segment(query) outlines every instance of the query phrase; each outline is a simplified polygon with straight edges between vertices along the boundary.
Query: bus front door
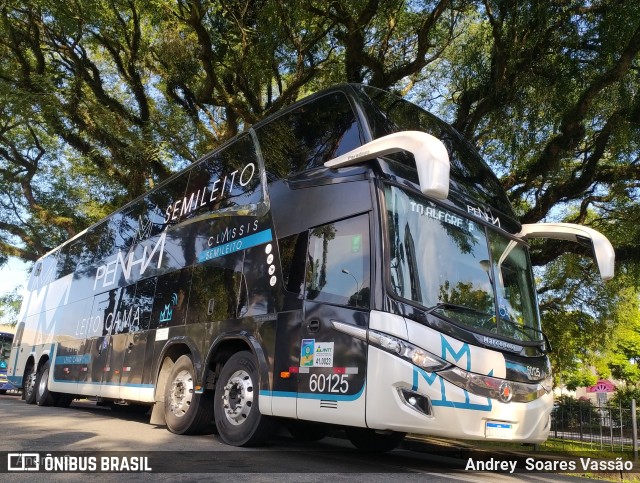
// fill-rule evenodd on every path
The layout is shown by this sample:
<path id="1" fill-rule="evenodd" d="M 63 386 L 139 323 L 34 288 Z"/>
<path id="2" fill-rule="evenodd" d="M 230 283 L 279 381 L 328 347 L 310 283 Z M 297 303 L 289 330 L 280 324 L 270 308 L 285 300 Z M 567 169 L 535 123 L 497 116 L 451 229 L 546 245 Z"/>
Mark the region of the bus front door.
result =
<path id="1" fill-rule="evenodd" d="M 317 227 L 310 231 L 305 293 L 304 318 L 301 328 L 297 407 L 297 418 L 330 423 L 365 426 L 365 391 L 367 348 L 365 341 L 353 336 L 353 332 L 364 332 L 368 326 L 370 271 L 369 217 L 366 214 Z"/>

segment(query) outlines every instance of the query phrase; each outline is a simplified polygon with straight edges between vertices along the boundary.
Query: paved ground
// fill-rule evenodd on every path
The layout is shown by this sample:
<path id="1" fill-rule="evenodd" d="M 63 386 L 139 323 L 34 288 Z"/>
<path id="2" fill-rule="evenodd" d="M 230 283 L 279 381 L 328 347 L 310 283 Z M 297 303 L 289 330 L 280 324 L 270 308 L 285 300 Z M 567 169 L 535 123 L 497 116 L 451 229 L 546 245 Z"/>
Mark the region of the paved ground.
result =
<path id="1" fill-rule="evenodd" d="M 316 443 L 300 443 L 282 433 L 261 449 L 236 448 L 224 445 L 215 435 L 191 436 L 174 435 L 165 429 L 148 424 L 148 416 L 112 411 L 88 401 L 76 402 L 69 408 L 45 408 L 26 404 L 15 396 L 0 396 L 0 412 L 3 422 L 0 438 L 0 468 L 6 471 L 8 453 L 30 452 L 39 454 L 41 458 L 50 453 L 63 465 L 65 455 L 77 458 L 97 458 L 97 466 L 103 456 L 127 457 L 131 462 L 136 457 L 145 458 L 153 473 L 104 473 L 99 475 L 100 481 L 227 481 L 232 478 L 234 482 L 257 481 L 299 482 L 304 481 L 341 482 L 366 480 L 371 483 L 393 481 L 485 481 L 493 483 L 524 481 L 580 481 L 575 477 L 531 471 L 512 475 L 507 473 L 464 471 L 470 460 L 491 459 L 505 461 L 515 460 L 515 455 L 478 453 L 459 445 L 449 447 L 442 443 L 438 444 L 410 441 L 404 447 L 383 455 L 364 454 L 357 451 L 339 434 Z M 86 481 L 87 474 L 10 473 L 0 476 L 0 480 L 23 481 Z M 524 459 L 518 464 L 524 469 Z"/>

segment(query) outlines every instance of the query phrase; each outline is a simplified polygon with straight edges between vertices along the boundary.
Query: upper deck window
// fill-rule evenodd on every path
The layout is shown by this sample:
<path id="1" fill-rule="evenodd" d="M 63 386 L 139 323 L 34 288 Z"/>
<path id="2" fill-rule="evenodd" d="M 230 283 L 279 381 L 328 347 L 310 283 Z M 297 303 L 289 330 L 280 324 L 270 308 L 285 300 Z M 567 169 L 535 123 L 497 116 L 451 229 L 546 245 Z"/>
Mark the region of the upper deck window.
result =
<path id="1" fill-rule="evenodd" d="M 496 208 L 506 215 L 515 218 L 510 204 L 502 187 L 494 174 L 477 152 L 461 135 L 450 126 L 433 115 L 413 104 L 387 92 L 367 86 L 363 86 L 357 90 L 362 100 L 373 138 L 378 138 L 396 132 L 408 130 L 422 131 L 432 135 L 441 140 L 445 145 L 449 154 L 450 164 L 450 180 L 452 189 L 482 203 Z M 405 164 L 409 164 L 408 155 L 399 153 L 387 156 L 392 159 L 399 159 Z"/>
<path id="2" fill-rule="evenodd" d="M 345 94 L 341 92 L 334 92 L 318 98 L 302 105 L 263 126 L 256 129 L 267 171 L 281 179 L 304 170 L 322 166 L 325 162 L 351 150 L 362 144 L 359 127 L 355 115 Z"/>

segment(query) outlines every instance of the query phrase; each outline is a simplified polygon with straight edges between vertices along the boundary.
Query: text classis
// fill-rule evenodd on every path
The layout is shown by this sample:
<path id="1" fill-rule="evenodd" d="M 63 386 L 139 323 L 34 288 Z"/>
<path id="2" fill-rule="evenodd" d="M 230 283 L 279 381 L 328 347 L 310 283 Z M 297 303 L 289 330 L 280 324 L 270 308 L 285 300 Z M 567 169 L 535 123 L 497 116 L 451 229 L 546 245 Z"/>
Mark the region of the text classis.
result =
<path id="1" fill-rule="evenodd" d="M 209 237 L 208 242 L 208 246 L 211 247 L 234 240 L 235 238 L 244 236 L 256 231 L 258 228 L 258 220 L 255 220 L 251 223 L 243 224 L 238 227 L 226 228 L 218 234 L 214 236 Z"/>

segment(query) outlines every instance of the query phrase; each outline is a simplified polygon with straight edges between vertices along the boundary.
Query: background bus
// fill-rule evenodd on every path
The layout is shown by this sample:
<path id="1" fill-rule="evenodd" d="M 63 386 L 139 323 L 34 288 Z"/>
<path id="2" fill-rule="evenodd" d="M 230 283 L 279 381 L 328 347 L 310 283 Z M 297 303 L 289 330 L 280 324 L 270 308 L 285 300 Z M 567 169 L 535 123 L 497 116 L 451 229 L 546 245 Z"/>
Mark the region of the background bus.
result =
<path id="1" fill-rule="evenodd" d="M 0 394 L 6 394 L 7 391 L 16 389 L 13 385 L 8 382 L 7 375 L 7 371 L 8 363 L 11 352 L 11 348 L 14 336 L 12 333 L 4 332 L 0 332 Z"/>
<path id="2" fill-rule="evenodd" d="M 343 427 L 357 448 L 383 450 L 395 446 L 407 432 L 459 438 L 539 442 L 547 438 L 552 400 L 548 342 L 542 333 L 526 239 L 537 236 L 579 240 L 593 247 L 603 278 L 613 276 L 613 250 L 605 237 L 587 228 L 561 224 L 521 225 L 496 177 L 469 144 L 450 126 L 412 104 L 383 91 L 359 85 L 344 85 L 316 94 L 263 121 L 43 257 L 34 267 L 20 314 L 8 378 L 23 389 L 27 403 L 66 405 L 79 394 L 121 404 L 152 405 L 151 423 L 164 424 L 175 433 L 205 432 L 215 427 L 224 442 L 235 445 L 255 445 L 269 438 L 275 420 L 286 421 L 295 435 L 322 434 L 319 422 Z"/>

